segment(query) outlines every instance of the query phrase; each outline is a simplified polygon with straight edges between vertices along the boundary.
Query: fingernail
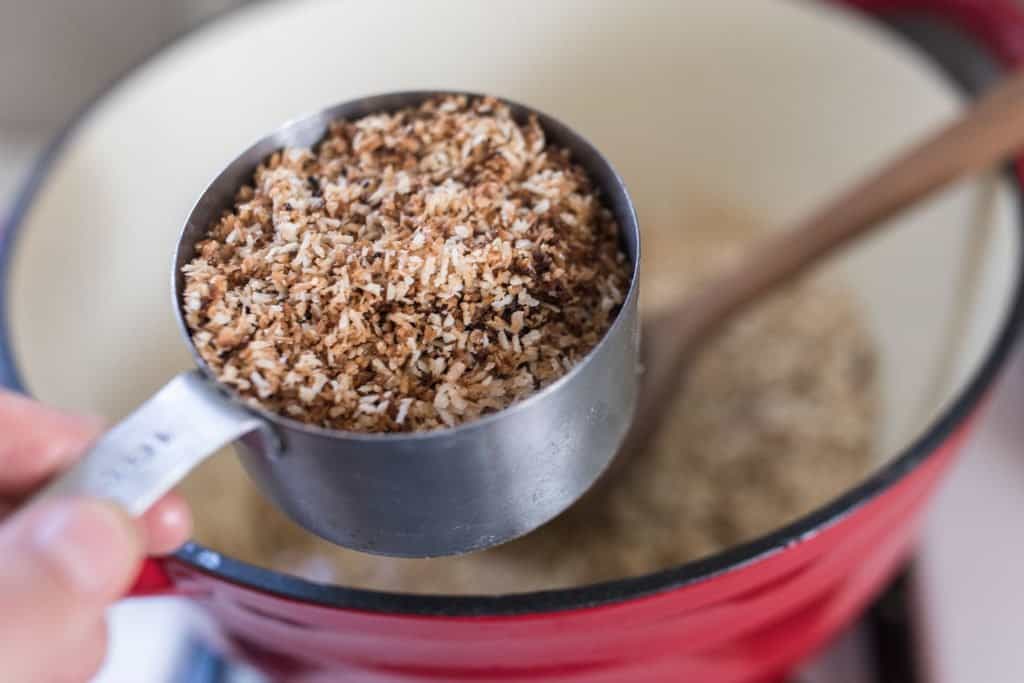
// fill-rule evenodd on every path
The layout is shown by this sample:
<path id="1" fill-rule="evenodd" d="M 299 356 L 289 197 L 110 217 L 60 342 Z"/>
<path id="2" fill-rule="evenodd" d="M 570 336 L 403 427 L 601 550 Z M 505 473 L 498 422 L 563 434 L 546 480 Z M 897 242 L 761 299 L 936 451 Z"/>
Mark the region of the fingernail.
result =
<path id="1" fill-rule="evenodd" d="M 111 504 L 98 501 L 70 499 L 48 503 L 45 509 L 38 511 L 31 530 L 31 541 L 34 546 L 68 582 L 75 590 L 85 593 L 110 592 L 114 583 L 122 581 L 134 563 L 134 555 L 138 553 L 138 540 L 128 518 Z"/>

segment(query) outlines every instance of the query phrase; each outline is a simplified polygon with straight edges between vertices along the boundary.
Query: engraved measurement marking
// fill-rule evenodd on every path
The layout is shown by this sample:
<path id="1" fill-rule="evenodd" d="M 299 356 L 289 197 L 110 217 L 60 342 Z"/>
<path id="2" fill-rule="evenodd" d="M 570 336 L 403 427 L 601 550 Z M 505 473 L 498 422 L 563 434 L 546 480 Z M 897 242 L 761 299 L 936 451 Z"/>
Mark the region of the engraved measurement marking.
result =
<path id="1" fill-rule="evenodd" d="M 158 431 L 149 435 L 146 439 L 129 448 L 116 458 L 114 462 L 101 470 L 98 474 L 100 487 L 108 488 L 117 486 L 128 477 L 131 471 L 147 464 L 157 456 L 162 449 L 166 449 L 173 441 L 173 434 L 165 431 Z"/>
<path id="2" fill-rule="evenodd" d="M 601 401 L 590 408 L 587 415 L 587 419 L 588 423 L 593 424 L 606 421 L 610 415 L 610 411 L 608 406 L 605 402 Z"/>

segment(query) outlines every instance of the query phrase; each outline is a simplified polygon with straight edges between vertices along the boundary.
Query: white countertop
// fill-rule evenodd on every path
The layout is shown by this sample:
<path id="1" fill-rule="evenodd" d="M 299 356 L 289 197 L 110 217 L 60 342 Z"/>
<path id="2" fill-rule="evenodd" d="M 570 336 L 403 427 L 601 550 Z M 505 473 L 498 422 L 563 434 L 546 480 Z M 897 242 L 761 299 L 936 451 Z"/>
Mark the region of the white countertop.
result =
<path id="1" fill-rule="evenodd" d="M 1024 624 L 1024 543 L 1021 536 L 1024 525 L 1024 353 L 1018 352 L 1004 375 L 965 450 L 930 510 L 919 560 L 917 599 L 929 683 L 1019 683 L 1024 680 Z"/>

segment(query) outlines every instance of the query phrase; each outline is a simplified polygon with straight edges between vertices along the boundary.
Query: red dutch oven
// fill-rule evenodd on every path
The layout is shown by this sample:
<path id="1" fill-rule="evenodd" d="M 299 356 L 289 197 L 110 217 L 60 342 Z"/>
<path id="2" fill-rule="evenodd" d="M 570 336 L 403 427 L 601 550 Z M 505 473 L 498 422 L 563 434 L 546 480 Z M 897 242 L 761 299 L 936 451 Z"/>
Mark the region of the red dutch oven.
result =
<path id="1" fill-rule="evenodd" d="M 979 364 L 925 431 L 863 483 L 824 507 L 771 534 L 696 562 L 640 577 L 571 589 L 488 597 L 392 594 L 312 583 L 245 564 L 192 543 L 167 560 L 146 562 L 133 593 L 139 596 L 175 592 L 201 604 L 215 619 L 242 654 L 262 670 L 284 679 L 319 674 L 326 680 L 367 681 L 484 681 L 503 680 L 588 681 L 693 681 L 703 683 L 760 683 L 779 679 L 818 649 L 861 611 L 909 554 L 923 508 L 956 455 L 1010 349 L 1022 311 L 1021 283 L 1016 281 L 1009 311 Z M 1024 14 L 1012 0 L 852 0 L 847 3 L 872 14 L 920 11 L 945 19 L 967 31 L 1007 67 L 1024 59 Z M 0 381 L 21 386 L 4 331 L 4 277 L 0 282 Z M 0 276 L 14 234 L 31 201 L 29 191 L 0 233 Z M 1024 167 L 1017 166 L 1017 181 L 1024 180 Z"/>

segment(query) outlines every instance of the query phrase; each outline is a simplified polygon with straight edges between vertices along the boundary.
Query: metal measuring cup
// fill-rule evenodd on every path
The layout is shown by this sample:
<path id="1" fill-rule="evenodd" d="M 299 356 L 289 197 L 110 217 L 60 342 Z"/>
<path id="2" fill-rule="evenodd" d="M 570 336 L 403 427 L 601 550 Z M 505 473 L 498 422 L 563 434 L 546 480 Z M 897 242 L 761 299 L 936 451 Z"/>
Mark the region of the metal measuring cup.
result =
<path id="1" fill-rule="evenodd" d="M 518 121 L 535 114 L 550 141 L 566 148 L 590 174 L 620 226 L 622 246 L 631 263 L 630 285 L 620 312 L 598 345 L 567 374 L 532 396 L 504 410 L 455 427 L 415 433 L 375 434 L 327 430 L 243 404 L 213 373 L 194 348 L 183 314 L 184 265 L 193 258 L 194 248 L 266 157 L 285 146 L 313 146 L 323 138 L 331 121 L 419 105 L 425 98 L 447 93 L 416 91 L 366 97 L 330 107 L 313 115 L 291 121 L 249 147 L 215 178 L 192 209 L 177 243 L 173 275 L 174 306 L 181 331 L 198 368 L 176 376 L 143 405 L 99 439 L 77 464 L 37 495 L 80 494 L 111 499 L 138 516 L 209 456 L 228 443 L 237 441 L 237 453 L 250 476 L 275 504 L 304 528 L 339 545 L 371 553 L 410 557 L 458 554 L 499 544 L 535 529 L 565 510 L 591 486 L 615 455 L 630 425 L 637 396 L 639 231 L 635 210 L 621 178 L 595 147 L 564 124 L 522 105 L 507 102 Z"/>

